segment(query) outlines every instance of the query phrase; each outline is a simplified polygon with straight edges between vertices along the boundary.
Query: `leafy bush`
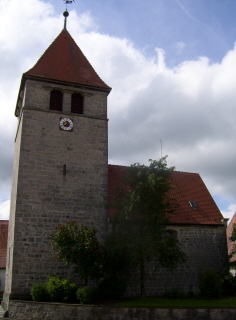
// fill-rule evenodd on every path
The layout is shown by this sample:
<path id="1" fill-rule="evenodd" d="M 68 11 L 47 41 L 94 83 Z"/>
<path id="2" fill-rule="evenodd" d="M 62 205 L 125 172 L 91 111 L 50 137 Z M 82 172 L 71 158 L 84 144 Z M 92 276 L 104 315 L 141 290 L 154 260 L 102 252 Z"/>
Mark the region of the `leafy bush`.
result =
<path id="1" fill-rule="evenodd" d="M 115 276 L 111 277 L 108 277 L 104 278 L 102 282 L 99 285 L 98 290 L 99 296 L 104 298 L 107 299 L 114 299 L 122 297 L 124 295 L 127 285 L 127 280 L 124 278 L 119 278 Z"/>
<path id="2" fill-rule="evenodd" d="M 37 283 L 33 285 L 31 289 L 31 295 L 33 300 L 39 302 L 47 301 L 49 300 L 49 296 L 47 292 L 46 284 L 44 283 Z"/>
<path id="3" fill-rule="evenodd" d="M 72 283 L 69 279 L 59 276 L 50 276 L 47 281 L 46 284 L 46 288 L 49 295 L 50 296 L 50 300 L 56 302 L 63 302 L 74 301 L 76 297 L 76 292 L 77 288 L 76 284 Z"/>
<path id="4" fill-rule="evenodd" d="M 88 280 L 90 278 L 95 279 L 93 280 L 99 279 L 101 274 L 100 265 L 102 265 L 103 257 L 103 247 L 99 243 L 98 238 L 97 240 L 96 230 L 83 225 L 80 225 L 76 222 L 73 221 L 65 223 L 64 225 L 59 224 L 56 229 L 55 233 L 51 235 L 52 248 L 56 253 L 58 260 L 65 261 L 67 266 L 71 264 L 75 266 L 75 272 L 79 274 L 80 278 L 84 280 L 85 286 L 87 286 Z"/>
<path id="5" fill-rule="evenodd" d="M 236 296 L 236 277 L 235 277 L 227 270 L 226 270 L 222 273 L 221 278 L 222 288 L 223 294 L 232 296 Z"/>
<path id="6" fill-rule="evenodd" d="M 81 304 L 86 304 L 91 303 L 94 292 L 94 291 L 91 287 L 87 286 L 86 286 L 82 288 L 79 288 L 76 293 L 77 299 L 79 300 Z"/>
<path id="7" fill-rule="evenodd" d="M 221 286 L 220 277 L 216 271 L 210 268 L 206 268 L 204 269 L 200 269 L 199 272 L 199 286 L 200 292 L 202 297 L 207 298 L 219 298 L 221 293 Z"/>

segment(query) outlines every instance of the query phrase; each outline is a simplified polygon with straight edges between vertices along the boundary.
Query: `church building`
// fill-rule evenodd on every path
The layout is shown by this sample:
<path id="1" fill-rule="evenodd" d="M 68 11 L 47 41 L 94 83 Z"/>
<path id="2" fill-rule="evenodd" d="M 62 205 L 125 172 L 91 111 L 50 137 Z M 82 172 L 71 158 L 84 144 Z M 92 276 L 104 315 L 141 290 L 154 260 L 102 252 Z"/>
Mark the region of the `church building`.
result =
<path id="1" fill-rule="evenodd" d="M 56 260 L 50 244 L 50 235 L 54 232 L 57 225 L 70 221 L 76 221 L 96 229 L 101 240 L 108 233 L 109 213 L 105 207 L 104 201 L 122 175 L 122 167 L 108 164 L 108 135 L 107 98 L 111 89 L 98 75 L 71 36 L 65 27 L 32 68 L 23 74 L 20 86 L 15 113 L 18 120 L 15 142 L 15 152 L 12 183 L 12 191 L 8 239 L 5 288 L 3 306 L 7 311 L 9 299 L 26 299 L 30 297 L 30 290 L 33 284 L 45 281 L 50 274 L 63 274 L 70 277 L 70 270 Z M 205 186 L 199 175 L 174 171 L 173 176 L 174 185 L 173 194 L 180 204 L 177 214 L 173 219 L 171 229 L 175 231 L 189 258 L 185 265 L 178 268 L 172 275 L 162 270 L 158 273 L 149 274 L 147 281 L 147 295 L 154 295 L 181 285 L 185 291 L 192 289 L 196 291 L 197 271 L 201 265 L 210 266 L 220 271 L 226 262 L 227 252 L 224 219 Z M 135 295 L 139 290 L 133 273 L 127 294 Z"/>

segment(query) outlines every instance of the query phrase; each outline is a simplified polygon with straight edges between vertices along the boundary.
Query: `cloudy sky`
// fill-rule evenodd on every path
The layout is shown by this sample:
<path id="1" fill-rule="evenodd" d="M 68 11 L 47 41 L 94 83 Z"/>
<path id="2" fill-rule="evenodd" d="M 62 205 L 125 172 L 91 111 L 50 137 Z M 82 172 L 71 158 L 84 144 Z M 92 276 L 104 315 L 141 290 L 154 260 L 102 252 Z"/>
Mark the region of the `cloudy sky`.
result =
<path id="1" fill-rule="evenodd" d="M 109 98 L 109 163 L 128 165 L 135 162 L 148 163 L 148 159 L 168 155 L 168 164 L 180 171 L 195 172 L 200 174 L 223 214 L 225 218 L 230 218 L 236 210 L 236 72 L 236 22 L 235 18 L 236 0 L 91 0 L 85 1 L 77 0 L 68 7 L 69 15 L 67 28 L 102 79 L 113 88 Z M 22 73 L 32 67 L 40 56 L 60 32 L 64 24 L 62 13 L 65 9 L 64 0 L 0 0 L 0 19 L 1 23 L 0 42 L 0 120 L 1 127 L 0 144 L 0 219 L 8 219 L 12 164 L 14 151 L 14 139 L 16 128 L 15 105 Z"/>

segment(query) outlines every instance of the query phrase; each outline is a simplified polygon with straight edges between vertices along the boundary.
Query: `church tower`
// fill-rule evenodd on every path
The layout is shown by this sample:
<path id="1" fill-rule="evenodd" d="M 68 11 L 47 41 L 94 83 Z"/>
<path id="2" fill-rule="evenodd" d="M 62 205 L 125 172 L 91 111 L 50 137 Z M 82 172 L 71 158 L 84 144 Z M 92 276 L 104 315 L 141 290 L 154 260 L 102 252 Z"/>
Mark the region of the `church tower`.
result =
<path id="1" fill-rule="evenodd" d="M 104 200 L 107 196 L 108 140 L 107 97 L 111 89 L 102 81 L 79 48 L 65 27 L 44 53 L 32 69 L 23 74 L 19 92 L 15 114 L 18 118 L 18 127 L 16 133 L 11 205 L 7 259 L 6 284 L 4 299 L 6 305 L 9 298 L 20 299 L 29 296 L 31 287 L 35 283 L 45 281 L 50 274 L 60 273 L 58 263 L 55 259 L 50 243 L 50 236 L 60 222 L 62 224 L 68 221 L 75 221 L 97 229 L 101 238 L 107 233 L 107 213 L 104 207 Z"/>

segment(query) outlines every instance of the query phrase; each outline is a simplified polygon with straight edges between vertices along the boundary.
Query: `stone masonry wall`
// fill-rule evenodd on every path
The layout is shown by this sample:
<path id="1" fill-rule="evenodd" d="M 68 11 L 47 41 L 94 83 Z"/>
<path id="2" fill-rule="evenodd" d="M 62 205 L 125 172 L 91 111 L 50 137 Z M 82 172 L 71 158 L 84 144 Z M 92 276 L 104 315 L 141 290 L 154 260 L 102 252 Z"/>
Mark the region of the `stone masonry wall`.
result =
<path id="1" fill-rule="evenodd" d="M 10 301 L 9 317 L 13 319 L 24 320 L 49 320 L 98 320 L 231 320 L 236 318 L 236 308 L 169 308 L 165 307 L 161 308 L 148 307 L 144 308 L 134 307 L 130 308 L 126 307 L 108 306 L 69 305 L 52 303 L 38 303 L 32 302 Z"/>
<path id="2" fill-rule="evenodd" d="M 104 207 L 104 200 L 107 195 L 107 132 L 106 104 L 107 94 L 102 92 L 90 91 L 84 91 L 85 108 L 84 115 L 72 114 L 69 111 L 71 93 L 81 89 L 64 87 L 63 112 L 57 112 L 49 110 L 50 88 L 48 84 L 32 81 L 27 81 L 24 101 L 23 112 L 17 137 L 15 163 L 13 178 L 12 200 L 9 233 L 10 238 L 8 251 L 11 252 L 12 259 L 8 260 L 6 293 L 14 297 L 22 298 L 29 295 L 31 286 L 35 283 L 45 281 L 50 274 L 60 273 L 62 267 L 56 260 L 50 246 L 50 235 L 59 223 L 64 223 L 68 221 L 76 221 L 97 229 L 101 238 L 107 233 L 107 213 Z M 73 120 L 74 126 L 73 131 L 67 131 L 59 130 L 59 121 L 61 117 L 68 117 Z M 63 168 L 66 164 L 66 175 L 63 175 Z"/>
<path id="3" fill-rule="evenodd" d="M 16 203 L 17 190 L 18 176 L 19 165 L 20 151 L 20 146 L 22 130 L 22 126 L 21 118 L 18 119 L 18 125 L 15 143 L 15 147 L 13 167 L 12 177 L 11 200 L 8 233 L 7 256 L 6 259 L 6 269 L 5 284 L 4 297 L 3 306 L 7 311 L 8 307 L 9 297 L 11 291 L 12 277 L 13 250 L 14 242 L 15 219 Z"/>
<path id="4" fill-rule="evenodd" d="M 151 264 L 147 266 L 146 283 L 146 295 L 151 296 L 158 296 L 164 293 L 178 289 L 183 292 L 188 293 L 190 292 L 199 293 L 198 282 L 198 273 L 199 269 L 209 267 L 214 269 L 218 272 L 221 272 L 223 268 L 227 266 L 227 255 L 226 234 L 226 230 L 224 226 L 198 226 L 185 225 L 181 226 L 173 226 L 172 229 L 176 230 L 178 235 L 178 239 L 181 243 L 182 249 L 187 255 L 188 259 L 185 263 L 181 265 L 172 273 L 164 269 L 154 270 L 154 268 Z M 130 296 L 140 296 L 140 285 L 139 281 L 140 277 L 139 273 L 132 273 L 130 276 L 130 280 L 127 295 Z"/>

